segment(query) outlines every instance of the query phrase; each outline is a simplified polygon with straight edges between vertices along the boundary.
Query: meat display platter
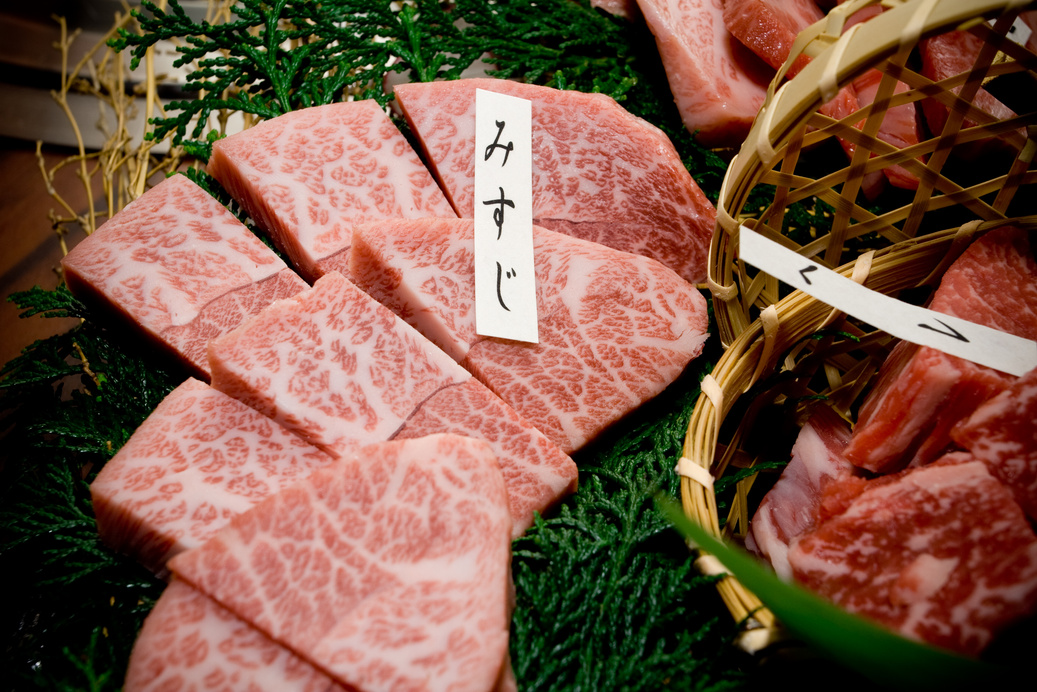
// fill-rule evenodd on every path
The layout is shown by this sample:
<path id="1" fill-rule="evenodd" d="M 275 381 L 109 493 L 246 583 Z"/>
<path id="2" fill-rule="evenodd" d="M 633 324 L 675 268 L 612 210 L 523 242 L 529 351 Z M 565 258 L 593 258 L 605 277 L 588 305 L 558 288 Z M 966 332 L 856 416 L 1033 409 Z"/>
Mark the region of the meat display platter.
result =
<path id="1" fill-rule="evenodd" d="M 513 542 L 511 569 L 515 584 L 515 608 L 510 633 L 510 660 L 520 690 L 718 690 L 790 683 L 810 687 L 835 678 L 844 689 L 873 689 L 866 670 L 894 637 L 865 638 L 860 660 L 849 660 L 796 637 L 778 636 L 766 649 L 744 645 L 745 619 L 734 616 L 717 589 L 723 571 L 701 570 L 700 552 L 690 549 L 684 519 L 673 513 L 688 482 L 673 471 L 688 453 L 687 434 L 703 398 L 700 383 L 724 357 L 731 332 L 711 317 L 710 338 L 703 353 L 665 390 L 573 455 L 580 472 L 579 490 Z M 0 509 L 0 566 L 18 595 L 5 610 L 4 670 L 8 689 L 121 689 L 129 655 L 141 624 L 167 585 L 132 559 L 109 550 L 98 537 L 88 484 L 167 393 L 184 380 L 186 373 L 153 349 L 85 307 L 63 288 L 48 290 L 20 286 L 12 299 L 32 319 L 75 316 L 83 322 L 69 332 L 38 342 L 0 370 L 3 458 Z M 238 126 L 311 105 L 347 98 L 374 98 L 403 124 L 386 86 L 401 81 L 453 80 L 473 73 L 607 95 L 669 136 L 684 165 L 712 203 L 720 203 L 736 146 L 702 147 L 681 121 L 654 38 L 635 5 L 577 0 L 529 0 L 390 3 L 379 0 L 347 0 L 322 4 L 320 11 L 306 2 L 259 3 L 239 2 L 234 15 L 213 15 L 241 25 L 190 57 L 203 60 L 219 52 L 255 63 L 256 70 L 233 99 L 186 99 L 171 104 L 155 131 L 184 156 L 173 168 L 206 160 L 229 115 Z M 157 20 L 123 34 L 125 53 L 146 48 L 149 35 L 167 45 L 201 33 L 193 18 L 177 15 L 172 2 L 168 15 L 152 7 Z M 84 167 L 96 178 L 108 178 L 107 199 L 132 199 L 150 172 L 152 184 L 171 168 L 165 151 L 150 158 L 152 167 L 128 182 L 125 170 Z M 787 462 L 793 434 L 779 415 L 757 417 L 765 469 Z M 745 498 L 738 483 L 756 472 L 732 467 L 712 495 L 721 517 Z M 736 573 L 762 596 L 799 604 L 797 594 L 739 567 Z M 794 605 L 788 622 L 810 620 L 813 604 Z M 994 654 L 1010 661 L 1023 647 L 1011 638 Z M 146 151 L 128 157 L 117 142 L 113 161 L 148 160 Z M 363 15 L 352 34 L 337 29 Z M 712 287 L 697 286 L 712 301 Z M 919 689 L 912 677 L 900 686 Z M 908 654 L 903 666 L 920 660 Z"/>

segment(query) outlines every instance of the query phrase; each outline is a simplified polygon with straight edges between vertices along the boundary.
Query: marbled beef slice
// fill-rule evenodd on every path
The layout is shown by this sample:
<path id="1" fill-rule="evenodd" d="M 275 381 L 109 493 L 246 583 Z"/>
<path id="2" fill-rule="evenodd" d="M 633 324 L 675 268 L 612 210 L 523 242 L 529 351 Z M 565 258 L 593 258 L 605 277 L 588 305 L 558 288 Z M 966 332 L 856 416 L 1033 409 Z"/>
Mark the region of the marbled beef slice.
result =
<path id="1" fill-rule="evenodd" d="M 449 431 L 482 439 L 490 443 L 507 477 L 517 536 L 531 524 L 534 511 L 545 512 L 576 487 L 577 471 L 574 462 L 499 398 L 474 381 L 471 374 L 397 316 L 334 271 L 318 280 L 314 287 L 292 299 L 278 303 L 212 345 L 213 386 L 278 421 L 314 445 L 337 457 L 348 454 L 360 445 L 428 433 Z"/>
<path id="2" fill-rule="evenodd" d="M 363 690 L 490 690 L 498 684 L 508 657 L 511 522 L 503 476 L 487 443 L 454 435 L 433 435 L 422 438 L 369 445 L 265 501 L 238 517 L 201 548 L 181 554 L 170 562 L 171 571 L 237 615 L 344 684 Z"/>
<path id="3" fill-rule="evenodd" d="M 543 227 L 658 260 L 691 282 L 705 281 L 708 251 L 717 212 L 691 177 L 667 136 L 653 125 L 630 114 L 606 95 L 559 90 L 499 79 L 466 79 L 443 82 L 402 84 L 395 87 L 395 95 L 447 195 L 460 217 L 472 218 L 476 202 L 474 198 L 475 98 L 476 89 L 495 91 L 532 101 L 533 222 Z"/>
<path id="4" fill-rule="evenodd" d="M 211 343 L 210 354 L 214 387 L 264 413 L 333 456 L 348 454 L 363 444 L 388 440 L 423 401 L 444 387 L 464 382 L 471 376 L 427 340 L 335 271 L 320 278 L 312 288 L 290 299 L 276 303 L 238 329 Z"/>
<path id="5" fill-rule="evenodd" d="M 207 341 L 232 329 L 273 301 L 296 294 L 308 286 L 240 222 L 226 208 L 182 174 L 165 179 L 115 215 L 68 253 L 61 263 L 67 285 L 76 296 L 91 305 L 109 311 L 182 360 L 197 376 L 208 380 Z"/>
<path id="6" fill-rule="evenodd" d="M 767 86 L 775 72 L 732 35 L 724 24 L 722 1 L 714 0 L 637 0 L 647 24 L 655 38 L 673 96 L 685 126 L 704 146 L 737 148 L 745 138 L 763 102 Z"/>
<path id="7" fill-rule="evenodd" d="M 975 412 L 952 431 L 953 440 L 987 464 L 992 474 L 1011 489 L 1021 507 L 1032 520 L 1037 520 L 1037 408 L 1037 370 L 1032 370 L 1000 393 L 977 408 Z"/>
<path id="8" fill-rule="evenodd" d="M 331 461 L 331 457 L 309 445 L 262 414 L 195 379 L 189 379 L 164 398 L 90 484 L 91 497 L 101 539 L 114 550 L 132 555 L 148 568 L 162 575 L 169 557 L 202 544 L 235 515 Z"/>
<path id="9" fill-rule="evenodd" d="M 296 110 L 261 123 L 249 129 L 215 142 L 208 169 L 267 233 L 304 277 L 312 281 L 325 272 L 320 261 L 349 246 L 353 223 L 373 219 L 455 215 L 447 200 L 404 137 L 374 100 L 360 100 Z"/>
<path id="10" fill-rule="evenodd" d="M 353 692 L 270 638 L 183 581 L 174 579 L 160 597 L 146 619 L 131 653 L 124 686 L 126 692 L 296 692 Z"/>
<path id="11" fill-rule="evenodd" d="M 1037 611 L 1037 537 L 1025 515 L 1014 502 L 1010 490 L 989 473 L 984 463 L 964 453 L 953 453 L 929 465 L 868 481 L 850 477 L 853 492 L 849 494 L 843 510 L 794 541 L 787 555 L 795 580 L 851 612 L 867 617 L 907 637 L 973 656 L 980 654 L 1003 628 Z M 839 489 L 836 481 L 828 489 Z"/>
<path id="12" fill-rule="evenodd" d="M 575 463 L 542 433 L 476 379 L 472 378 L 462 384 L 444 388 L 427 399 L 401 427 L 392 439 L 408 439 L 441 432 L 461 434 L 488 442 L 500 464 L 508 494 L 508 504 L 513 520 L 513 538 L 522 535 L 533 523 L 535 513 L 545 514 L 578 488 L 578 471 Z"/>
<path id="13" fill-rule="evenodd" d="M 897 470 L 910 463 L 917 465 L 933 460 L 952 447 L 951 430 L 981 404 L 1011 384 L 1016 378 L 934 349 L 901 342 L 883 364 L 877 380 L 863 404 L 846 455 L 855 465 L 879 473 Z M 929 306 L 934 311 L 941 312 L 1030 339 L 1037 339 L 1037 268 L 1026 232 L 1016 227 L 1003 227 L 978 238 L 947 270 Z"/>
<path id="14" fill-rule="evenodd" d="M 657 261 L 534 227 L 539 344 L 531 344 L 477 336 L 474 323 L 473 221 L 426 219 L 357 227 L 351 252 L 350 275 L 369 293 L 403 315 L 567 453 L 577 450 L 614 422 L 667 387 L 700 352 L 707 337 L 706 303 L 700 292 Z"/>
<path id="15" fill-rule="evenodd" d="M 856 468 L 842 455 L 850 437 L 850 427 L 831 409 L 824 407 L 817 410 L 803 426 L 792 449 L 791 459 L 778 480 L 763 498 L 750 523 L 750 529 L 746 537 L 746 547 L 769 561 L 777 574 L 785 579 L 793 578 L 787 555 L 789 546 L 798 536 L 814 527 L 816 514 L 820 506 L 825 487 L 834 480 L 853 475 Z"/>

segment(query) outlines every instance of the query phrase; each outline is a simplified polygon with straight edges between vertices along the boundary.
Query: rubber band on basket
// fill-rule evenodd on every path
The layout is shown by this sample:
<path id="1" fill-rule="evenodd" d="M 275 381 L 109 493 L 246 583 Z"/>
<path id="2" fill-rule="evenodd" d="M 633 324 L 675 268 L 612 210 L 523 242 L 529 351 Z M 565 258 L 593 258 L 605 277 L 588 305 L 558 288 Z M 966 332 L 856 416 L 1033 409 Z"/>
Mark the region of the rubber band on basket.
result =
<path id="1" fill-rule="evenodd" d="M 700 389 L 702 393 L 706 395 L 718 413 L 723 411 L 724 397 L 723 389 L 711 374 L 706 374 L 700 382 Z"/>
<path id="2" fill-rule="evenodd" d="M 703 553 L 695 560 L 694 564 L 699 573 L 705 576 L 721 576 L 723 577 L 730 576 L 730 573 L 720 560 L 711 554 Z"/>
<path id="3" fill-rule="evenodd" d="M 738 296 L 738 285 L 733 283 L 725 286 L 716 282 L 712 277 L 707 277 L 707 286 L 714 297 L 724 302 L 729 302 Z"/>
<path id="4" fill-rule="evenodd" d="M 674 470 L 679 475 L 694 481 L 704 488 L 708 492 L 713 492 L 714 486 L 714 479 L 709 470 L 690 459 L 682 456 L 678 462 Z"/>
<path id="5" fill-rule="evenodd" d="M 751 388 L 768 368 L 769 361 L 775 349 L 780 321 L 776 306 L 771 304 L 761 311 L 759 318 L 763 331 L 764 341 L 762 351 L 751 376 L 745 387 L 745 392 Z"/>
<path id="6" fill-rule="evenodd" d="M 851 276 L 851 280 L 860 285 L 864 285 L 870 275 L 875 254 L 875 250 L 870 250 L 859 256 L 855 261 Z M 835 323 L 845 313 L 834 308 L 821 323 L 818 329 L 823 329 Z"/>

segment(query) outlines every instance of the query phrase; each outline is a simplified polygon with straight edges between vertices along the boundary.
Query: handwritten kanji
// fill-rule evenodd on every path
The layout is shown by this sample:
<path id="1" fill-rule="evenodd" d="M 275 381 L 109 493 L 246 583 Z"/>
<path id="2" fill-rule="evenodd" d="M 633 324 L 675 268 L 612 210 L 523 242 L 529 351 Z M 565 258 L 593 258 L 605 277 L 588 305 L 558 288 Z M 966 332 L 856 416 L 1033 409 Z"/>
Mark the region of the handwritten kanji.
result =
<path id="1" fill-rule="evenodd" d="M 485 148 L 484 161 L 489 161 L 496 148 L 504 149 L 504 158 L 502 162 L 502 167 L 507 163 L 508 157 L 514 146 L 513 142 L 509 141 L 506 145 L 499 143 L 505 126 L 505 121 L 495 120 L 495 123 L 498 129 L 497 134 L 493 142 Z"/>
<path id="2" fill-rule="evenodd" d="M 498 204 L 498 208 L 493 210 L 493 220 L 498 230 L 497 239 L 500 240 L 504 223 L 504 206 L 515 208 L 514 202 L 505 198 L 504 187 L 499 187 L 500 196 L 498 199 L 483 201 L 483 204 L 489 206 Z"/>
<path id="3" fill-rule="evenodd" d="M 503 309 L 510 312 L 510 308 L 504 302 L 502 291 L 502 278 L 512 279 L 518 275 L 518 272 L 513 268 L 505 272 L 504 271 L 500 262 L 496 262 L 497 272 L 497 279 L 496 281 L 498 302 Z"/>

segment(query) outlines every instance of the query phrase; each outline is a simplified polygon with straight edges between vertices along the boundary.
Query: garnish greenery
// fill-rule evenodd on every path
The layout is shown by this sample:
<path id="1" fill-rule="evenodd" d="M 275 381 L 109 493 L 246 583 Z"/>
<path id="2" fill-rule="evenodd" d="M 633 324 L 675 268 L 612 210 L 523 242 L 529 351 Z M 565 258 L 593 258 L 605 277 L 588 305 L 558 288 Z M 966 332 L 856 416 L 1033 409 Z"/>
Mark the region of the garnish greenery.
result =
<path id="1" fill-rule="evenodd" d="M 747 682 L 737 665 L 742 662 L 731 645 L 735 624 L 716 596 L 714 579 L 697 574 L 689 552 L 667 519 L 655 510 L 654 498 L 661 494 L 674 499 L 678 490 L 673 464 L 680 455 L 683 437 L 698 388 L 684 379 L 638 411 L 619 431 L 609 434 L 575 458 L 580 467 L 580 489 L 553 518 L 538 521 L 532 529 L 514 543 L 513 568 L 518 600 L 512 626 L 512 656 L 519 689 L 614 690 L 705 689 L 738 689 Z"/>
<path id="2" fill-rule="evenodd" d="M 165 585 L 131 559 L 112 553 L 99 540 L 88 483 L 177 381 L 162 363 L 149 359 L 125 335 L 100 327 L 101 320 L 88 319 L 66 333 L 35 343 L 0 370 L 0 414 L 5 433 L 0 504 L 0 563 L 9 591 L 2 625 L 6 638 L 2 663 L 7 689 L 103 690 L 119 688 L 136 631 Z M 36 288 L 10 297 L 28 315 L 89 317 L 85 308 L 63 287 L 51 292 Z"/>
<path id="3" fill-rule="evenodd" d="M 489 75 L 570 89 L 607 93 L 636 114 L 651 120 L 673 136 L 683 130 L 659 64 L 653 38 L 643 24 L 618 18 L 591 7 L 586 0 L 458 0 L 448 3 L 435 0 L 330 0 L 320 3 L 285 0 L 242 0 L 234 5 L 232 20 L 222 23 L 196 22 L 173 0 L 166 12 L 147 0 L 136 14 L 141 31 L 122 29 L 110 45 L 130 52 L 136 65 L 158 41 L 177 40 L 181 56 L 174 65 L 192 70 L 184 88 L 194 97 L 175 101 L 167 107 L 168 116 L 155 119 L 152 139 L 168 138 L 206 159 L 215 133 L 214 116 L 230 112 L 266 119 L 299 108 L 355 98 L 373 98 L 385 106 L 393 97 L 384 85 L 394 79 L 421 81 L 456 78 L 480 61 Z M 698 150 L 688 135 L 680 136 L 684 146 Z M 710 165 L 723 168 L 722 162 L 710 159 Z"/>

